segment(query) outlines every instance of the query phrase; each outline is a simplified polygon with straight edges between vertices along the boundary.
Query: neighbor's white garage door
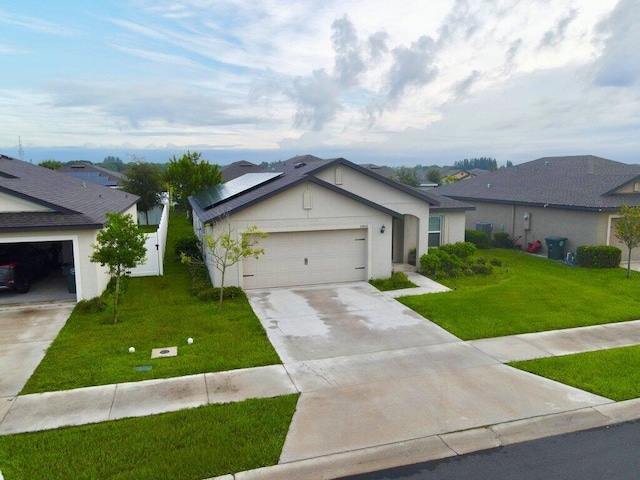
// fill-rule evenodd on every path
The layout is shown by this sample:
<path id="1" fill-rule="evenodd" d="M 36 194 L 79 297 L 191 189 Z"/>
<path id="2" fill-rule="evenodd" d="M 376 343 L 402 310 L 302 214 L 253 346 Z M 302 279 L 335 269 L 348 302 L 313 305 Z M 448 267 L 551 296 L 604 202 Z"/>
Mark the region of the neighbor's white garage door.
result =
<path id="1" fill-rule="evenodd" d="M 367 230 L 361 229 L 353 230 L 338 230 L 272 233 L 266 238 L 260 240 L 259 245 L 266 253 L 257 259 L 244 260 L 243 271 L 244 289 L 284 286 L 304 285 L 367 280 Z"/>

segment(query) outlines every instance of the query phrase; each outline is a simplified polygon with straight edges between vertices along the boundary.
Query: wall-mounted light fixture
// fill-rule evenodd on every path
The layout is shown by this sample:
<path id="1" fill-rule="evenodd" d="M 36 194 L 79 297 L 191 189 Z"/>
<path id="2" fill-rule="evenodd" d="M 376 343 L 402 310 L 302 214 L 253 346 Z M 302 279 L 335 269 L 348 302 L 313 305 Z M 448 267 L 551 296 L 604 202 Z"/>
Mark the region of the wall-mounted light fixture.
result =
<path id="1" fill-rule="evenodd" d="M 383 224 L 380 229 L 380 231 L 383 235 L 386 229 L 385 225 Z"/>

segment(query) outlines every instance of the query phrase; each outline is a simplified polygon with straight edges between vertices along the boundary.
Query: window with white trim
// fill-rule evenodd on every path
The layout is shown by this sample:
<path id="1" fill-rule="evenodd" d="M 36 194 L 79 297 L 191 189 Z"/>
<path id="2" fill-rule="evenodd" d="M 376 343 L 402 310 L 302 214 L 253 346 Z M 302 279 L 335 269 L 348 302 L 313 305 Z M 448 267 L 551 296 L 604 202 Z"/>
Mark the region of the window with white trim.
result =
<path id="1" fill-rule="evenodd" d="M 437 215 L 435 216 L 429 216 L 428 241 L 428 247 L 436 247 L 440 246 L 441 242 L 442 234 L 442 216 Z"/>

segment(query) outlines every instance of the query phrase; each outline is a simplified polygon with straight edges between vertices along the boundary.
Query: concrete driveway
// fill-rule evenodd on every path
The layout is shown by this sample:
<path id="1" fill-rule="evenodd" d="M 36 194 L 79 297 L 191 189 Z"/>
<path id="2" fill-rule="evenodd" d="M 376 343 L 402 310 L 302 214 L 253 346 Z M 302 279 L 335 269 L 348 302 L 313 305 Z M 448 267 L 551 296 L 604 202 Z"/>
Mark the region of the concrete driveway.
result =
<path id="1" fill-rule="evenodd" d="M 22 388 L 44 356 L 47 349 L 65 323 L 72 311 L 75 304 L 71 303 L 34 306 L 10 307 L 0 308 L 0 399 L 15 397 Z"/>
<path id="2" fill-rule="evenodd" d="M 249 300 L 301 395 L 280 459 L 281 463 L 398 442 L 504 422 L 573 410 L 612 402 L 607 399 L 514 369 L 453 336 L 365 282 L 309 287 L 248 291 Z"/>

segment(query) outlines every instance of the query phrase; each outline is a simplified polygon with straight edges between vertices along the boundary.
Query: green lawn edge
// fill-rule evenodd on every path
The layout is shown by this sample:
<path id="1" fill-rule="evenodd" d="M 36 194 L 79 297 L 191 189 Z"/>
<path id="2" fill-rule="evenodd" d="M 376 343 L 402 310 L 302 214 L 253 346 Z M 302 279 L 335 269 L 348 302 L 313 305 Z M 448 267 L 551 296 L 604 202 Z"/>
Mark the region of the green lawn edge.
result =
<path id="1" fill-rule="evenodd" d="M 568 355 L 507 363 L 512 367 L 566 384 L 597 395 L 617 401 L 629 400 L 640 397 L 640 370 L 638 366 L 640 355 L 640 346 L 623 347 Z"/>
<path id="2" fill-rule="evenodd" d="M 236 403 L 205 406 L 152 416 L 126 419 L 47 431 L 0 436 L 0 468 L 6 479 L 46 478 L 51 480 L 84 479 L 109 479 L 127 480 L 152 479 L 190 480 L 206 478 L 277 464 L 296 405 L 298 394 L 266 399 L 254 399 Z"/>

